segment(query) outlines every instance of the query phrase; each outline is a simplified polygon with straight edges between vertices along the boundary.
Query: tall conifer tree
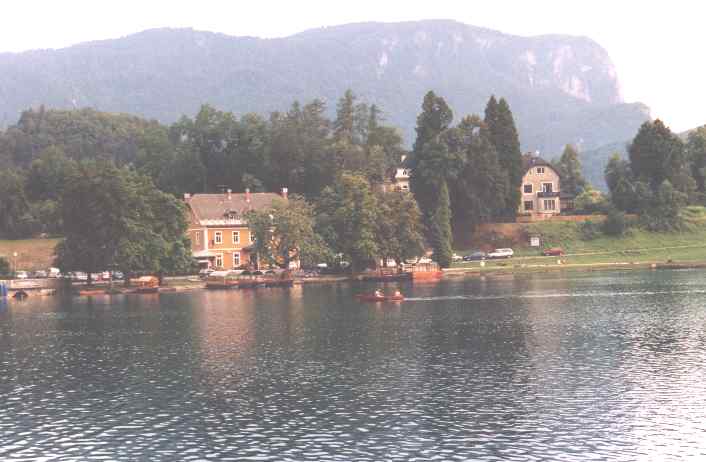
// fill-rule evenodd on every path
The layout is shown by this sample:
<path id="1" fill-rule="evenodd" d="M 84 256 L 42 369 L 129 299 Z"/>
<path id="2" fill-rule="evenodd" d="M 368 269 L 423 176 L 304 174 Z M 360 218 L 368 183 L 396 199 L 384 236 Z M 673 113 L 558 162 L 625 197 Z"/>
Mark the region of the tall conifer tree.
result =
<path id="1" fill-rule="evenodd" d="M 496 149 L 500 164 L 507 173 L 509 183 L 509 187 L 507 191 L 506 202 L 502 215 L 507 218 L 514 217 L 518 209 L 521 196 L 520 189 L 523 173 L 521 152 L 519 138 L 512 113 L 506 100 L 502 98 L 498 101 L 492 95 L 488 102 L 485 112 L 485 121 L 491 141 Z"/>
<path id="2" fill-rule="evenodd" d="M 431 216 L 431 221 L 429 224 L 429 240 L 433 250 L 433 258 L 442 268 L 451 266 L 452 256 L 452 248 L 451 244 L 452 240 L 450 199 L 446 181 L 442 181 L 435 201 L 436 207 Z"/>
<path id="3" fill-rule="evenodd" d="M 451 215 L 447 179 L 453 175 L 453 160 L 449 154 L 447 145 L 439 140 L 439 136 L 448 128 L 453 118 L 453 113 L 443 98 L 436 96 L 432 90 L 425 95 L 422 106 L 422 111 L 417 118 L 417 137 L 414 144 L 411 162 L 412 171 L 411 180 L 411 188 L 422 212 L 427 231 L 427 238 L 434 251 L 435 259 L 441 266 L 449 266 L 451 257 Z"/>

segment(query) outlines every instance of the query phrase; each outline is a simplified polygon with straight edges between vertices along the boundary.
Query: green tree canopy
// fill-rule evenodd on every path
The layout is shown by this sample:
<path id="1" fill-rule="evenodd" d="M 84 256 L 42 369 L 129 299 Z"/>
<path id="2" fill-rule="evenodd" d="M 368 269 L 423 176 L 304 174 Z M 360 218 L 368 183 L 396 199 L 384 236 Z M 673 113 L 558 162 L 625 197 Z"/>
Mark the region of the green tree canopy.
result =
<path id="1" fill-rule="evenodd" d="M 675 135 L 671 131 L 660 119 L 649 121 L 643 124 L 628 149 L 631 169 L 636 179 L 648 183 L 656 191 L 666 179 L 673 183 L 675 178 L 679 176 L 687 166 L 683 142 Z"/>
<path id="2" fill-rule="evenodd" d="M 117 267 L 127 274 L 174 272 L 190 262 L 190 245 L 185 238 L 186 226 L 184 205 L 174 197 L 156 189 L 149 178 L 126 168 L 119 168 L 108 162 L 82 162 L 64 187 L 61 201 L 65 238 L 57 246 L 57 264 L 64 271 L 84 271 L 89 274 Z"/>
<path id="3" fill-rule="evenodd" d="M 698 128 L 689 134 L 688 141 L 686 145 L 686 154 L 691 174 L 695 181 L 695 185 L 696 189 L 700 195 L 699 201 L 703 204 L 706 200 L 706 126 Z"/>
<path id="4" fill-rule="evenodd" d="M 309 267 L 326 260 L 330 260 L 330 250 L 319 234 L 315 230 L 315 209 L 301 197 L 291 195 L 288 200 L 278 200 L 273 203 L 271 208 L 250 212 L 247 217 L 248 222 L 255 235 L 254 248 L 258 258 L 272 265 L 288 268 L 291 261 L 299 260 L 304 267 Z"/>
<path id="5" fill-rule="evenodd" d="M 374 264 L 375 259 L 379 254 L 378 239 L 376 238 L 377 202 L 366 179 L 359 175 L 344 173 L 336 184 L 325 189 L 317 205 L 317 219 L 320 233 L 334 253 L 340 253 L 350 262 L 354 271 Z"/>
<path id="6" fill-rule="evenodd" d="M 684 227 L 684 222 L 681 216 L 681 208 L 687 204 L 687 196 L 683 193 L 674 188 L 668 180 L 664 180 L 656 192 L 654 192 L 652 198 L 648 200 L 649 206 L 641 208 L 640 219 L 643 224 L 648 230 L 662 232 L 679 230 Z"/>
<path id="7" fill-rule="evenodd" d="M 30 237 L 34 230 L 32 224 L 32 218 L 30 214 L 29 205 L 25 194 L 24 183 L 24 178 L 20 172 L 13 170 L 0 171 L 0 237 L 7 239 L 12 239 L 24 237 Z"/>
<path id="8" fill-rule="evenodd" d="M 416 134 L 417 134 L 413 149 L 415 155 L 421 151 L 425 144 L 433 140 L 447 128 L 449 127 L 453 119 L 453 113 L 451 109 L 443 98 L 436 95 L 433 91 L 429 91 L 424 97 L 422 105 L 422 111 L 417 118 Z"/>
<path id="9" fill-rule="evenodd" d="M 567 144 L 560 158 L 552 162 L 553 166 L 559 174 L 561 183 L 561 191 L 576 196 L 580 195 L 583 191 L 587 189 L 588 185 L 582 174 L 582 170 L 578 152 L 574 146 Z"/>
<path id="10" fill-rule="evenodd" d="M 432 215 L 428 224 L 429 230 L 429 241 L 433 251 L 432 258 L 443 268 L 450 267 L 452 260 L 452 241 L 451 218 L 451 209 L 448 189 L 445 180 L 438 191 L 435 202 L 437 205 Z"/>
<path id="11" fill-rule="evenodd" d="M 423 254 L 424 250 L 423 227 L 421 220 L 421 213 L 414 198 L 408 192 L 394 191 L 395 192 L 379 193 L 377 200 L 378 208 L 376 221 L 377 225 L 376 233 L 380 258 L 385 266 L 388 259 L 394 259 L 397 264 L 402 264 L 405 260 L 415 258 Z"/>
<path id="12" fill-rule="evenodd" d="M 485 122 L 490 140 L 495 147 L 500 164 L 507 174 L 509 187 L 506 192 L 506 202 L 503 215 L 508 218 L 515 218 L 521 199 L 520 188 L 523 176 L 522 159 L 518 132 L 515 124 L 513 115 L 506 100 L 502 97 L 498 103 L 492 95 L 487 104 L 485 112 Z"/>

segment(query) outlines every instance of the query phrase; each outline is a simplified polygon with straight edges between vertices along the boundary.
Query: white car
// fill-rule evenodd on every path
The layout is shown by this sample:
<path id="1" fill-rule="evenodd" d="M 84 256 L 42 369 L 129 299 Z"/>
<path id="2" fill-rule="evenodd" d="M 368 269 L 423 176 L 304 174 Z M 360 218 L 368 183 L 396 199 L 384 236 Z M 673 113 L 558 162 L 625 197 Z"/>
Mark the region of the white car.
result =
<path id="1" fill-rule="evenodd" d="M 16 271 L 15 276 L 16 279 L 28 279 L 29 276 L 27 271 L 19 270 L 20 271 Z"/>
<path id="2" fill-rule="evenodd" d="M 455 253 L 452 256 L 452 261 L 462 261 L 463 259 L 463 257 Z"/>
<path id="3" fill-rule="evenodd" d="M 493 259 L 510 258 L 514 255 L 514 251 L 512 249 L 508 248 L 499 248 L 487 254 L 487 258 Z"/>

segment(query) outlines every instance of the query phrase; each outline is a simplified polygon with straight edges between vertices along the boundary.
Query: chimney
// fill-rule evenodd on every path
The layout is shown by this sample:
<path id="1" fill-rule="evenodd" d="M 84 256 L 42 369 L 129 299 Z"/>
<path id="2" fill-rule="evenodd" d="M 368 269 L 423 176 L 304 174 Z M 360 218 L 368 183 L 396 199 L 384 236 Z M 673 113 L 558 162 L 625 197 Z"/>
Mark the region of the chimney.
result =
<path id="1" fill-rule="evenodd" d="M 282 188 L 281 189 L 281 194 L 282 198 L 287 199 L 288 197 L 288 188 L 284 187 Z"/>
<path id="2" fill-rule="evenodd" d="M 184 193 L 184 195 L 183 196 L 185 201 L 188 202 L 190 200 L 191 196 L 191 194 L 189 193 Z"/>
<path id="3" fill-rule="evenodd" d="M 251 189 L 247 188 L 245 190 L 245 199 L 247 203 L 250 203 L 251 199 L 250 190 Z"/>
<path id="4" fill-rule="evenodd" d="M 229 201 L 232 200 L 232 191 L 231 189 L 227 189 L 227 197 Z"/>

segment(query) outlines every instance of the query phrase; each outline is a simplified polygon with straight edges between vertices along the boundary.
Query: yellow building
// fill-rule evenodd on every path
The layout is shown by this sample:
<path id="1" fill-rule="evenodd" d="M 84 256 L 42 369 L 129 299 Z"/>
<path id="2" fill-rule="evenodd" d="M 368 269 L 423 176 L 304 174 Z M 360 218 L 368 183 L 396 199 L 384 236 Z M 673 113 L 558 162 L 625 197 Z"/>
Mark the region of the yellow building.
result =
<path id="1" fill-rule="evenodd" d="M 221 269 L 228 269 L 246 267 L 251 264 L 251 253 L 254 237 L 249 228 L 245 216 L 249 211 L 269 208 L 276 199 L 287 199 L 287 188 L 283 188 L 281 194 L 271 193 L 252 193 L 247 189 L 242 193 L 233 193 L 229 190 L 221 194 L 184 194 L 184 200 L 188 207 L 188 234 L 191 241 L 193 255 L 199 262 L 200 266 Z"/>

